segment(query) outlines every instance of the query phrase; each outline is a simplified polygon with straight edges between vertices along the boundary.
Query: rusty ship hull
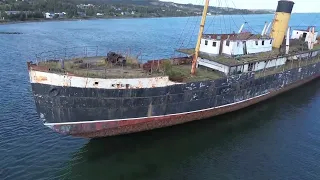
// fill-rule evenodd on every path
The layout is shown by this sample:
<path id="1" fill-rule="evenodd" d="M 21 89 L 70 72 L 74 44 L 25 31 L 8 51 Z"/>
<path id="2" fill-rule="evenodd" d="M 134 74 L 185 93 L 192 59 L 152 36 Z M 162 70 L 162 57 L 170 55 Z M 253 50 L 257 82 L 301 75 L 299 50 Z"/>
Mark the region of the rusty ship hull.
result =
<path id="1" fill-rule="evenodd" d="M 35 65 L 29 64 L 30 79 L 33 93 L 38 114 L 46 126 L 57 132 L 67 135 L 90 138 L 111 136 L 150 130 L 208 118 L 241 109 L 260 102 L 267 99 L 316 79 L 320 76 L 320 63 L 316 61 L 307 65 L 282 71 L 274 74 L 258 77 L 252 72 L 235 75 L 220 79 L 186 83 L 177 83 L 170 81 L 167 77 L 163 77 L 125 80 L 126 79 L 100 79 L 79 77 L 72 75 L 57 75 Z M 307 55 L 302 53 L 300 59 L 307 61 L 318 58 L 319 51 L 312 51 Z"/>

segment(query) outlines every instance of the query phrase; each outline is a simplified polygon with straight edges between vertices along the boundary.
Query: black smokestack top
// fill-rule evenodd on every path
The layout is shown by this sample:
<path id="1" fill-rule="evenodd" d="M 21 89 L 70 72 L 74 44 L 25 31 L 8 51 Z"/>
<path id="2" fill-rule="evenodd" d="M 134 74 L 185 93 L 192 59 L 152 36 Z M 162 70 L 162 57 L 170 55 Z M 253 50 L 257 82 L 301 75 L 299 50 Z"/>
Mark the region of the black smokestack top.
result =
<path id="1" fill-rule="evenodd" d="M 278 6 L 276 12 L 282 12 L 291 14 L 294 4 L 294 2 L 289 0 L 281 0 L 279 1 L 278 2 Z"/>

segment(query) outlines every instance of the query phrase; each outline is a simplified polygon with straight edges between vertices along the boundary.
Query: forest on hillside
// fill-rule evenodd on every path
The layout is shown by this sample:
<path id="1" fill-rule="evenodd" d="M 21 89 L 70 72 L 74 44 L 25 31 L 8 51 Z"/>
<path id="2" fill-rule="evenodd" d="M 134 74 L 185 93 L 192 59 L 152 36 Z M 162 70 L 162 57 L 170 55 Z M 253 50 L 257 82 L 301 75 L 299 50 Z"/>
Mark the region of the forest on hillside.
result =
<path id="1" fill-rule="evenodd" d="M 181 16 L 196 16 L 201 14 L 203 6 L 188 4 L 180 4 L 155 0 L 0 0 L 0 15 L 1 19 L 18 20 L 37 19 L 45 18 L 44 13 L 48 12 L 51 13 L 58 13 L 65 12 L 65 16 L 54 16 L 54 18 L 73 18 L 103 17 L 158 17 Z M 241 9 L 215 7 L 211 6 L 209 9 L 209 14 L 261 14 L 272 13 L 271 11 L 263 10 L 257 11 Z"/>

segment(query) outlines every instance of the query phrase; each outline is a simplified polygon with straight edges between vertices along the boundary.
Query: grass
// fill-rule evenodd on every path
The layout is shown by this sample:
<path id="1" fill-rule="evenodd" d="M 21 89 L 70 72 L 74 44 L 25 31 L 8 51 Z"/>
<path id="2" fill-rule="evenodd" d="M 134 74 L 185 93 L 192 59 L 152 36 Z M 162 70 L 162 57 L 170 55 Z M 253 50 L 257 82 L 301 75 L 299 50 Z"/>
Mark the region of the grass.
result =
<path id="1" fill-rule="evenodd" d="M 57 73 L 70 73 L 78 76 L 96 78 L 140 78 L 162 76 L 167 75 L 170 80 L 178 82 L 189 82 L 205 80 L 210 80 L 220 78 L 221 76 L 219 72 L 214 71 L 206 69 L 198 69 L 195 76 L 190 75 L 191 68 L 191 64 L 185 65 L 175 65 L 169 60 L 164 63 L 156 70 L 152 71 L 152 73 L 144 71 L 141 67 L 141 64 L 139 64 L 137 59 L 130 57 L 127 58 L 127 65 L 123 67 L 114 65 L 109 63 L 103 58 L 80 58 L 64 61 L 64 69 L 62 69 L 61 62 L 57 61 L 53 61 L 41 62 L 37 65 L 44 66 L 50 69 L 50 71 Z"/>
<path id="2" fill-rule="evenodd" d="M 181 65 L 177 66 L 173 66 L 171 72 L 168 73 L 169 78 L 174 80 L 177 79 L 177 80 L 181 80 L 184 82 L 192 82 L 201 81 L 218 79 L 222 77 L 223 77 L 223 75 L 219 73 L 219 72 L 204 68 L 198 68 L 196 72 L 196 75 L 193 76 L 189 73 L 191 73 L 191 65 Z"/>

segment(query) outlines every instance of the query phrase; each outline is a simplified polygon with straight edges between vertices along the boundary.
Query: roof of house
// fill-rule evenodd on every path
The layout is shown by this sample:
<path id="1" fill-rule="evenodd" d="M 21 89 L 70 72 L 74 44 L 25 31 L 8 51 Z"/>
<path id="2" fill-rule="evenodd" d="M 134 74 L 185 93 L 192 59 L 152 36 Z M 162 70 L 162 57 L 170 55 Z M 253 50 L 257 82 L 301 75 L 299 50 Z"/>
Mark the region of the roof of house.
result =
<path id="1" fill-rule="evenodd" d="M 228 39 L 232 41 L 240 40 L 244 40 L 261 39 L 273 39 L 268 36 L 262 36 L 259 34 L 253 34 L 249 32 L 246 32 L 237 34 L 236 33 L 232 34 L 204 34 L 203 37 L 204 39 L 221 40 L 226 40 Z"/>

